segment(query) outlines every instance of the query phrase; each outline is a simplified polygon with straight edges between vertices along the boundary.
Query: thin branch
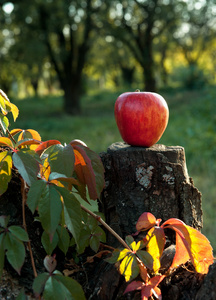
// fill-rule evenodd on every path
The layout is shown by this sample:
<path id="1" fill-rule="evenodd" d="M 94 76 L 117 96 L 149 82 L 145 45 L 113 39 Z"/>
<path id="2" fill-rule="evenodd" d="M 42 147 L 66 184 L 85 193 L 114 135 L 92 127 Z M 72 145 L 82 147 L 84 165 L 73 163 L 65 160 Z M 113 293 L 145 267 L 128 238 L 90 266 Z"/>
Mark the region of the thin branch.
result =
<path id="1" fill-rule="evenodd" d="M 28 234 L 26 222 L 25 211 L 26 198 L 26 194 L 25 190 L 26 188 L 26 184 L 22 177 L 21 180 L 21 186 L 22 202 L 22 209 L 23 223 L 23 227 L 25 230 L 27 234 Z M 35 279 L 37 277 L 37 273 L 34 260 L 33 254 L 31 246 L 30 239 L 27 243 L 30 255 L 32 267 Z"/>
<path id="2" fill-rule="evenodd" d="M 88 209 L 82 205 L 81 204 L 81 208 L 89 214 L 104 226 L 118 241 L 126 248 L 131 251 L 131 249 L 127 244 L 113 229 L 104 221 L 103 220 L 103 219 Z"/>

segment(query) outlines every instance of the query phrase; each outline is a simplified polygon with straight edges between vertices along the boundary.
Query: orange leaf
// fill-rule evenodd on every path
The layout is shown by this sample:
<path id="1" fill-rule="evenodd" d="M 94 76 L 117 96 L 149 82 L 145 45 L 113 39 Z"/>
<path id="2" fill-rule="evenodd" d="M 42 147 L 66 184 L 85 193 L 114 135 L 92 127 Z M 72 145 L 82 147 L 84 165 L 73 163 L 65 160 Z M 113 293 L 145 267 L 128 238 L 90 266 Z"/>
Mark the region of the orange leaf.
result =
<path id="1" fill-rule="evenodd" d="M 37 140 L 33 139 L 29 139 L 27 140 L 23 140 L 23 143 L 22 140 L 18 143 L 16 144 L 16 148 L 21 148 L 23 146 L 31 145 L 29 146 L 41 144 L 41 142 Z"/>
<path id="2" fill-rule="evenodd" d="M 148 241 L 148 243 L 146 247 L 146 251 L 153 257 L 153 269 L 156 273 L 160 268 L 161 264 L 160 263 L 160 259 L 164 249 L 165 243 L 165 236 L 164 231 L 162 228 L 158 227 L 154 227 L 149 230 L 147 235 L 146 238 Z"/>
<path id="3" fill-rule="evenodd" d="M 40 141 L 41 141 L 41 137 L 39 133 L 36 131 L 32 129 L 28 129 L 26 130 L 22 130 L 22 131 L 19 136 L 18 139 L 19 142 L 20 140 L 28 138 L 33 139 Z"/>
<path id="4" fill-rule="evenodd" d="M 182 241 L 179 245 L 182 250 L 185 245 L 185 251 L 187 251 L 190 258 L 197 272 L 204 274 L 208 273 L 208 268 L 213 262 L 213 250 L 208 240 L 202 233 L 181 221 L 177 219 L 171 219 L 167 221 L 161 226 L 164 228 L 170 228 L 176 231 L 179 236 L 177 239 L 181 237 Z M 176 249 L 178 257 L 181 250 Z M 179 261 L 176 257 L 176 262 L 174 257 L 174 264 Z M 187 258 L 187 254 L 183 254 L 185 255 L 185 259 Z M 179 239 L 178 242 L 179 244 Z"/>
<path id="5" fill-rule="evenodd" d="M 149 212 L 144 212 L 139 218 L 136 225 L 136 229 L 139 231 L 142 230 L 147 230 L 152 227 L 156 225 L 156 219 L 154 215 Z"/>
<path id="6" fill-rule="evenodd" d="M 176 268 L 182 264 L 185 264 L 190 258 L 190 256 L 186 247 L 181 236 L 176 232 L 176 250 L 175 255 L 173 259 L 173 261 L 170 267 L 170 269 Z"/>
<path id="7" fill-rule="evenodd" d="M 36 151 L 40 156 L 44 150 L 53 145 L 60 144 L 62 144 L 57 140 L 50 140 L 43 142 L 35 149 L 35 153 Z"/>
<path id="8" fill-rule="evenodd" d="M 191 242 L 190 246 L 192 257 L 192 261 L 195 268 L 198 273 L 207 274 L 208 272 L 209 267 L 213 262 L 214 258 L 213 257 L 213 250 L 208 239 L 200 232 L 193 228 L 189 226 L 186 226 L 190 237 L 190 242 Z"/>
<path id="9" fill-rule="evenodd" d="M 10 134 L 13 136 L 17 134 L 18 133 L 22 132 L 22 129 L 21 129 L 17 128 L 19 129 L 14 129 L 10 131 Z"/>

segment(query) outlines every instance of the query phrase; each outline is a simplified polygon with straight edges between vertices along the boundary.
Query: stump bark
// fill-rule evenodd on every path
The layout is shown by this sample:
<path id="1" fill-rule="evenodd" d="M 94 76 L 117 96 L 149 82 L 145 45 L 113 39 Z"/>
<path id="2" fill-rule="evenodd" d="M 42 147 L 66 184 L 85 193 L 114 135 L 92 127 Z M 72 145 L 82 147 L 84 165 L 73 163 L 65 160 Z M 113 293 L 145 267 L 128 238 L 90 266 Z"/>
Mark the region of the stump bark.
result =
<path id="1" fill-rule="evenodd" d="M 151 212 L 156 218 L 160 218 L 164 221 L 170 218 L 179 218 L 188 225 L 200 230 L 202 226 L 201 194 L 194 185 L 192 178 L 189 177 L 186 164 L 184 148 L 179 146 L 166 146 L 157 144 L 149 148 L 133 147 L 127 144 L 119 142 L 111 145 L 106 152 L 101 154 L 101 158 L 105 169 L 105 179 L 106 185 L 102 195 L 103 212 L 109 225 L 123 237 L 128 234 L 135 233 L 135 225 L 140 215 L 144 212 Z M 113 241 L 112 237 L 108 237 Z"/>

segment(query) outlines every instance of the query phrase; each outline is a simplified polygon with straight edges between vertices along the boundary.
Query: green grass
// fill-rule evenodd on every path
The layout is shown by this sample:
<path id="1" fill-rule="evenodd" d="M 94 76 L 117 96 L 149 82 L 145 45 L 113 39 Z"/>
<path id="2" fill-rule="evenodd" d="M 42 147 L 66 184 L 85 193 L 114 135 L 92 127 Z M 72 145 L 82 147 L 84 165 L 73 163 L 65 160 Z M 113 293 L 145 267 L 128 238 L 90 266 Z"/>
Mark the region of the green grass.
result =
<path id="1" fill-rule="evenodd" d="M 216 250 L 216 242 L 214 233 L 216 226 L 216 186 L 215 182 L 216 166 L 216 111 L 215 106 L 216 96 L 216 92 L 214 88 L 207 88 L 209 89 L 194 91 L 187 91 L 173 90 L 160 92 L 167 101 L 170 111 L 170 117 L 168 126 L 160 142 L 166 145 L 179 145 L 184 147 L 185 149 L 189 174 L 193 179 L 196 187 L 202 192 L 204 219 L 204 227 L 202 231 L 209 239 Z M 19 107 L 20 115 L 16 123 L 10 128 L 35 129 L 41 134 L 42 140 L 53 139 L 58 139 L 63 143 L 67 143 L 74 139 L 79 139 L 83 141 L 93 150 L 98 153 L 106 150 L 109 145 L 117 141 L 122 141 L 116 126 L 114 116 L 114 104 L 117 97 L 121 92 L 115 92 L 104 91 L 97 93 L 92 93 L 82 98 L 83 115 L 77 117 L 69 116 L 62 111 L 62 98 L 58 97 L 33 98 L 16 101 L 12 101 Z"/>

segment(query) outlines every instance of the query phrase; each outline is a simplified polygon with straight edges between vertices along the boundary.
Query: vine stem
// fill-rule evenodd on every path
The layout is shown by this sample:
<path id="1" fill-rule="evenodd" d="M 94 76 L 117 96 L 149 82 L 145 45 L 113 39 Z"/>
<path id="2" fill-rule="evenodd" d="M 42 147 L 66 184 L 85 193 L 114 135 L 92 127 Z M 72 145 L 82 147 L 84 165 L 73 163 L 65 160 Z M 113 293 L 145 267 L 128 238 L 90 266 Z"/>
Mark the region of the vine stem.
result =
<path id="1" fill-rule="evenodd" d="M 93 217 L 105 227 L 119 242 L 126 248 L 131 251 L 131 249 L 123 239 L 108 225 L 102 218 L 91 211 L 82 205 L 81 204 L 81 208 Z"/>
<path id="2" fill-rule="evenodd" d="M 21 180 L 21 186 L 22 202 L 22 209 L 23 223 L 23 227 L 27 234 L 28 234 L 26 222 L 25 211 L 26 199 L 26 191 L 25 193 L 26 184 L 22 177 Z M 34 258 L 30 241 L 30 239 L 27 243 L 30 255 L 32 267 L 35 279 L 38 276 L 37 273 L 35 265 Z"/>
<path id="3" fill-rule="evenodd" d="M 105 227 L 120 243 L 126 248 L 131 251 L 132 251 L 131 249 L 123 239 L 107 224 L 102 218 L 91 211 L 82 205 L 81 204 L 81 208 L 93 217 Z M 136 255 L 136 257 L 141 267 L 146 269 L 146 268 L 141 259 Z M 147 272 L 147 277 L 149 280 L 150 276 Z"/>
<path id="4" fill-rule="evenodd" d="M 16 144 L 16 141 L 15 140 L 8 129 L 5 130 L 7 131 L 8 135 L 12 141 Z"/>

